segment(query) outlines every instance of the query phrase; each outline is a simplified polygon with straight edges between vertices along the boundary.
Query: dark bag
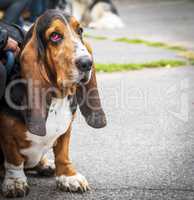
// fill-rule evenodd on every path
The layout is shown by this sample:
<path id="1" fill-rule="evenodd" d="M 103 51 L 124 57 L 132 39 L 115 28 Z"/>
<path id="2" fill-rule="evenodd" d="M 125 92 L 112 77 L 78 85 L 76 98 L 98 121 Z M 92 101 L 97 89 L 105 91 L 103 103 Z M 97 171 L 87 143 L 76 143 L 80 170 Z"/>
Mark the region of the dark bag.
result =
<path id="1" fill-rule="evenodd" d="M 23 44 L 21 43 L 23 43 L 26 32 L 23 30 L 17 25 L 13 24 L 9 24 L 3 21 L 0 21 L 0 27 L 6 30 L 7 30 L 8 34 L 8 36 L 14 39 L 14 40 L 18 42 L 19 46 Z"/>
<path id="2" fill-rule="evenodd" d="M 13 24 L 9 24 L 1 20 L 0 23 L 0 27 L 1 29 L 6 31 L 7 35 L 7 37 L 9 37 L 13 39 L 18 42 L 18 46 L 21 47 L 24 41 L 24 38 L 26 34 L 27 33 L 23 30 L 17 25 Z M 6 61 L 5 67 L 7 72 L 8 77 L 7 77 L 9 80 L 11 73 L 12 71 L 13 73 L 13 68 L 16 68 L 18 65 L 18 58 L 15 58 L 13 52 L 8 50 L 7 52 L 1 52 L 0 59 L 1 61 L 2 59 Z"/>

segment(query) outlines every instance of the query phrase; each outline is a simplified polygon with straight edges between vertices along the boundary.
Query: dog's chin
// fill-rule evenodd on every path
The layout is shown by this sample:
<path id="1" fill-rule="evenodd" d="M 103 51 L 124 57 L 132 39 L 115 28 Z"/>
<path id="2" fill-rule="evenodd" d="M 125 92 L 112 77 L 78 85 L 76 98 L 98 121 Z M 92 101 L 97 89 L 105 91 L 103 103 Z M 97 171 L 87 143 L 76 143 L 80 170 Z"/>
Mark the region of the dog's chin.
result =
<path id="1" fill-rule="evenodd" d="M 79 71 L 79 75 L 78 82 L 80 84 L 86 84 L 90 81 L 91 77 L 92 71 L 84 72 Z"/>

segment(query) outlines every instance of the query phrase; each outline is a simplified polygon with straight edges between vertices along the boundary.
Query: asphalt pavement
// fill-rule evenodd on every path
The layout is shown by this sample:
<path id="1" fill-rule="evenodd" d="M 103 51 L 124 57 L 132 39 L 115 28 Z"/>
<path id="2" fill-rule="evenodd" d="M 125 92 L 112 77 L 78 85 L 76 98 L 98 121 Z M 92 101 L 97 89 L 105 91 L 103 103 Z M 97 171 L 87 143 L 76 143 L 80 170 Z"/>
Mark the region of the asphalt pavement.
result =
<path id="1" fill-rule="evenodd" d="M 29 181 L 31 188 L 30 195 L 25 199 L 34 200 L 51 200 L 55 199 L 60 200 L 66 199 L 73 200 L 91 199 L 110 200 L 124 200 L 128 199 L 143 200 L 194 200 L 194 127 L 193 123 L 194 119 L 194 70 L 193 66 L 169 69 L 147 69 L 140 71 L 110 74 L 98 74 L 98 80 L 104 108 L 107 114 L 108 124 L 106 128 L 99 130 L 95 130 L 87 126 L 79 113 L 73 127 L 71 149 L 71 157 L 78 171 L 85 175 L 91 186 L 92 190 L 84 194 L 63 193 L 56 190 L 55 178 L 45 178 L 29 177 Z"/>
<path id="2" fill-rule="evenodd" d="M 102 35 L 106 36 L 110 38 L 125 37 L 134 38 L 140 38 L 149 40 L 154 41 L 162 41 L 182 45 L 194 49 L 194 33 L 193 16 L 194 4 L 193 0 L 114 0 L 119 10 L 119 12 L 126 25 L 126 27 L 122 29 L 106 30 L 89 30 L 90 34 Z"/>
<path id="3" fill-rule="evenodd" d="M 171 68 L 147 69 L 139 71 L 132 71 L 128 72 L 107 74 L 101 73 L 97 75 L 103 106 L 107 115 L 108 125 L 106 128 L 97 130 L 88 127 L 79 112 L 73 126 L 71 148 L 71 156 L 74 164 L 79 172 L 81 172 L 88 180 L 92 189 L 91 191 L 84 194 L 63 193 L 56 190 L 55 178 L 45 178 L 29 177 L 29 181 L 31 188 L 30 195 L 25 199 L 34 200 L 110 200 L 194 200 L 194 194 L 194 80 L 194 66 L 183 66 L 185 67 Z M 119 9 L 128 26 L 124 30 L 106 31 L 91 31 L 90 33 L 98 35 L 107 35 L 110 37 L 139 35 L 146 38 L 168 42 L 176 42 L 192 49 L 194 42 L 194 14 L 193 10 L 194 6 L 194 2 L 185 0 L 143 1 L 134 1 L 129 5 L 125 2 L 119 5 Z M 107 58 L 108 50 L 112 51 L 112 47 L 106 45 L 100 50 L 96 50 L 99 61 L 110 62 Z M 113 59 L 120 52 L 116 52 L 111 55 Z M 94 48 L 98 46 L 98 41 L 94 41 Z M 125 60 L 128 55 L 126 54 L 123 59 Z M 52 153 L 48 154 L 52 159 Z M 5 199 L 0 195 L 0 199 Z M 138 50 L 134 54 L 138 54 Z M 145 60 L 147 59 L 145 52 Z M 152 60 L 151 56 L 148 60 Z"/>

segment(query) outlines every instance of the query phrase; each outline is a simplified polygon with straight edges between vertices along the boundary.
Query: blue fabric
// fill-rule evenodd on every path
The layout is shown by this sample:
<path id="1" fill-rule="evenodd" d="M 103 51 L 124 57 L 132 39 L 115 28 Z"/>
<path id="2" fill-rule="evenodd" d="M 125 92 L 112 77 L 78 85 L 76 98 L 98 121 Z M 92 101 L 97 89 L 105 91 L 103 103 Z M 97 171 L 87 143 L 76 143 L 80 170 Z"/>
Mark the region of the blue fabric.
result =
<path id="1" fill-rule="evenodd" d="M 28 5 L 31 0 L 0 0 L 0 9 L 3 9 L 5 11 L 4 20 L 9 23 L 15 23 L 21 25 L 19 18 L 20 18 L 22 11 L 26 8 L 27 8 Z"/>
<path id="2" fill-rule="evenodd" d="M 7 77 L 7 73 L 4 65 L 0 62 L 0 100 L 4 94 L 6 85 Z"/>
<path id="3" fill-rule="evenodd" d="M 46 9 L 46 0 L 33 0 L 33 1 L 30 6 L 30 10 L 29 8 L 31 14 L 30 21 L 30 22 L 34 22 L 38 16 L 40 16 Z"/>

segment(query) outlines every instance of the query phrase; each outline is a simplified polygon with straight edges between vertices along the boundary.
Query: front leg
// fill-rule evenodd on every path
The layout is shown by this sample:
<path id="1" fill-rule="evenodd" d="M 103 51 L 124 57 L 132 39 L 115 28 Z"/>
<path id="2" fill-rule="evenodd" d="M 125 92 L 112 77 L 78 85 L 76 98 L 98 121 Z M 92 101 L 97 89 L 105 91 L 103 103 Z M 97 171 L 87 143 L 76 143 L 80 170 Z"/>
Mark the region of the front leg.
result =
<path id="1" fill-rule="evenodd" d="M 69 128 L 67 132 L 60 137 L 57 141 L 56 145 L 54 147 L 55 162 L 56 168 L 56 176 L 57 186 L 60 190 L 64 191 L 77 192 L 84 192 L 88 190 L 89 188 L 88 182 L 84 176 L 76 172 L 76 171 L 71 162 L 69 158 L 69 145 L 71 133 L 71 128 Z"/>
<path id="2" fill-rule="evenodd" d="M 24 171 L 28 173 L 26 174 L 30 174 L 36 172 L 37 174 L 38 175 L 42 177 L 53 177 L 55 173 L 55 167 L 53 162 L 49 159 L 48 158 L 46 154 L 44 155 L 43 155 L 40 161 L 37 166 L 36 166 L 33 168 L 29 168 Z"/>
<path id="3" fill-rule="evenodd" d="M 13 198 L 18 197 L 24 197 L 28 194 L 29 190 L 29 185 L 28 187 L 27 179 L 24 172 L 24 163 L 25 161 L 21 154 L 19 153 L 16 142 L 10 139 L 9 137 L 5 138 L 2 137 L 1 146 L 3 149 L 5 159 L 4 163 L 5 175 L 4 180 L 2 186 L 2 192 L 5 197 Z"/>
<path id="4" fill-rule="evenodd" d="M 2 187 L 2 191 L 4 196 L 9 198 L 24 197 L 28 194 L 29 190 L 29 185 L 28 187 L 27 179 L 24 173 L 24 167 L 22 162 L 22 164 L 18 166 L 5 162 L 5 176 Z"/>

